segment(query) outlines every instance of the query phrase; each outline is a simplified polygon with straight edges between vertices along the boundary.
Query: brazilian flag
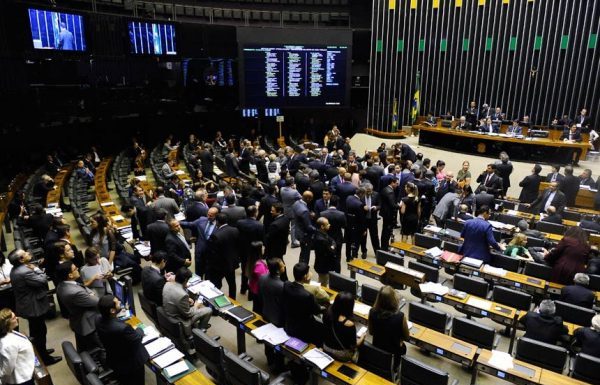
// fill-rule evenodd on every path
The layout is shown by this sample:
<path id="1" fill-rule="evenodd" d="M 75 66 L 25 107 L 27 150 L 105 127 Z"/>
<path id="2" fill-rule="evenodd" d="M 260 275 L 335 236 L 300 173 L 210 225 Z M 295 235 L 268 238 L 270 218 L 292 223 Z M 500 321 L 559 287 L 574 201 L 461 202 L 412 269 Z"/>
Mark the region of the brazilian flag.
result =
<path id="1" fill-rule="evenodd" d="M 420 107 L 420 75 L 419 71 L 417 71 L 416 78 L 416 82 L 415 89 L 412 102 L 411 103 L 410 116 L 411 124 L 414 124 L 416 120 L 419 113 Z"/>
<path id="2" fill-rule="evenodd" d="M 393 101 L 392 121 L 392 132 L 397 132 L 398 126 L 398 101 L 395 97 Z"/>

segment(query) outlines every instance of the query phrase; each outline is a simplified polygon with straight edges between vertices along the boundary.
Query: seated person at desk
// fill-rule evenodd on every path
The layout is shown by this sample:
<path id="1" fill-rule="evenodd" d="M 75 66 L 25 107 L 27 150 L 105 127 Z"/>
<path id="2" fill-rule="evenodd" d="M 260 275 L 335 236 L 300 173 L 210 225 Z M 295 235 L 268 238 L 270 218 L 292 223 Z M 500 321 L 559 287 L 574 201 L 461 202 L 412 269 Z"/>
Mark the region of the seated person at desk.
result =
<path id="1" fill-rule="evenodd" d="M 84 162 L 83 160 L 79 160 L 77 164 L 77 166 L 74 171 L 78 178 L 87 182 L 91 184 L 92 183 L 94 182 L 94 174 L 89 168 L 85 167 Z"/>
<path id="2" fill-rule="evenodd" d="M 546 178 L 546 182 L 559 182 L 559 183 L 564 179 L 564 175 L 560 173 L 560 165 L 554 164 L 555 165 L 551 165 L 551 173 L 548 173 Z"/>
<path id="3" fill-rule="evenodd" d="M 187 283 L 192 276 L 191 271 L 184 267 L 176 271 L 174 282 L 167 282 L 163 289 L 163 307 L 167 316 L 175 321 L 179 321 L 183 324 L 186 335 L 191 336 L 191 331 L 193 327 L 197 327 L 201 329 L 208 329 L 212 311 L 209 307 L 205 307 L 200 301 L 194 302 L 189 296 L 186 290 Z"/>
<path id="4" fill-rule="evenodd" d="M 490 216 L 490 210 L 488 206 L 482 206 L 477 212 L 477 218 L 466 221 L 461 236 L 465 240 L 458 251 L 462 256 L 481 260 L 485 263 L 490 263 L 492 256 L 488 248 L 492 247 L 497 250 L 504 251 L 505 245 L 497 243 L 493 235 L 492 229 L 492 225 L 487 221 Z"/>
<path id="5" fill-rule="evenodd" d="M 461 116 L 458 123 L 454 128 L 454 129 L 464 131 L 468 131 L 472 129 L 472 127 L 471 123 L 467 122 L 466 118 L 465 116 Z"/>
<path id="6" fill-rule="evenodd" d="M 595 293 L 588 288 L 590 279 L 588 275 L 584 273 L 577 273 L 573 280 L 573 284 L 565 287 L 561 290 L 560 300 L 574 305 L 592 309 L 595 298 Z"/>
<path id="7" fill-rule="evenodd" d="M 544 233 L 540 232 L 539 230 L 531 229 L 530 230 L 529 225 L 525 219 L 521 219 L 517 224 L 517 227 L 519 231 L 529 237 L 540 239 L 544 239 L 545 237 Z"/>
<path id="8" fill-rule="evenodd" d="M 364 341 L 366 334 L 357 337 L 356 325 L 353 320 L 354 300 L 353 294 L 346 292 L 341 292 L 336 296 L 333 304 L 324 314 L 323 319 L 324 331 L 323 350 L 335 359 L 344 362 L 357 362 L 358 358 L 358 348 Z"/>
<path id="9" fill-rule="evenodd" d="M 581 130 L 576 126 L 578 125 L 572 124 L 569 130 L 564 130 L 559 140 L 563 140 L 565 142 L 574 143 L 578 143 L 582 141 Z M 572 161 L 574 165 L 577 165 L 581 154 L 581 148 L 576 148 L 573 152 L 573 159 Z"/>
<path id="10" fill-rule="evenodd" d="M 510 136 L 517 136 L 522 135 L 522 129 L 519 125 L 519 123 L 517 120 L 513 120 L 512 125 L 507 128 L 506 134 Z"/>
<path id="11" fill-rule="evenodd" d="M 490 117 L 495 124 L 499 125 L 504 118 L 505 118 L 505 114 L 501 112 L 501 107 L 496 107 L 494 112 L 490 115 Z"/>
<path id="12" fill-rule="evenodd" d="M 597 187 L 595 182 L 592 178 L 592 173 L 591 169 L 585 169 L 581 174 L 579 177 L 580 181 L 579 185 L 582 186 L 587 186 L 591 189 L 596 189 L 596 186 Z"/>
<path id="13" fill-rule="evenodd" d="M 437 125 L 437 121 L 435 117 L 430 113 L 427 116 L 426 120 L 424 123 L 430 126 L 433 126 Z"/>
<path id="14" fill-rule="evenodd" d="M 98 309 L 101 317 L 96 323 L 96 328 L 100 339 L 106 352 L 106 363 L 109 368 L 113 370 L 120 384 L 143 385 L 145 382 L 145 364 L 148 360 L 149 356 L 142 342 L 144 331 L 140 328 L 134 330 L 131 326 L 117 318 L 121 305 L 118 299 L 109 294 L 101 297 L 98 303 Z"/>
<path id="15" fill-rule="evenodd" d="M 598 232 L 600 232 L 600 215 L 596 215 L 592 220 L 582 219 L 580 222 L 579 226 L 584 229 L 592 230 Z"/>
<path id="16" fill-rule="evenodd" d="M 462 221 L 466 221 L 474 218 L 472 214 L 468 211 L 470 211 L 468 205 L 463 203 L 459 205 L 458 212 L 455 218 Z"/>
<path id="17" fill-rule="evenodd" d="M 174 175 L 176 175 L 174 169 L 173 171 L 173 167 L 175 167 L 175 160 L 166 158 L 164 160 L 165 162 L 161 168 L 161 171 L 162 177 L 168 180 L 169 179 Z"/>
<path id="18" fill-rule="evenodd" d="M 525 115 L 521 120 L 520 122 L 519 122 L 521 126 L 530 127 L 532 123 L 531 122 L 530 117 L 527 115 Z"/>
<path id="19" fill-rule="evenodd" d="M 556 307 L 554 301 L 546 299 L 542 301 L 537 309 L 533 311 L 529 311 L 524 317 L 520 319 L 519 323 L 524 325 L 526 331 L 524 337 L 529 338 L 549 344 L 556 345 L 562 336 L 568 336 L 568 330 L 561 317 L 555 315 Z"/>
<path id="20" fill-rule="evenodd" d="M 406 352 L 406 347 L 403 341 L 408 341 L 409 337 L 409 330 L 407 320 L 403 312 L 399 311 L 399 297 L 395 290 L 390 286 L 385 285 L 380 289 L 374 305 L 369 312 L 368 323 L 369 332 L 373 337 L 372 343 L 376 347 L 394 355 L 394 367 L 396 368 L 400 365 L 401 358 Z"/>
<path id="21" fill-rule="evenodd" d="M 596 315 L 592 318 L 591 327 L 582 327 L 578 329 L 574 332 L 574 346 L 581 346 L 581 353 L 587 354 L 595 357 L 600 359 L 600 315 Z"/>
<path id="22" fill-rule="evenodd" d="M 542 192 L 534 201 L 529 204 L 523 204 L 528 207 L 531 207 L 533 213 L 540 213 L 545 212 L 549 206 L 554 206 L 557 212 L 562 212 L 563 208 L 565 207 L 566 199 L 565 195 L 562 191 L 558 190 L 558 182 L 552 182 L 549 187 Z"/>
<path id="23" fill-rule="evenodd" d="M 498 127 L 493 125 L 492 122 L 491 118 L 487 117 L 485 120 L 481 125 L 480 128 L 480 132 L 490 134 L 494 133 L 498 133 L 499 131 Z"/>
<path id="24" fill-rule="evenodd" d="M 504 251 L 504 255 L 510 256 L 516 258 L 534 261 L 531 255 L 526 247 L 527 241 L 527 236 L 522 233 L 516 233 L 513 237 Z"/>
<path id="25" fill-rule="evenodd" d="M 545 215 L 540 214 L 541 218 L 541 221 L 558 224 L 562 224 L 562 216 L 559 214 L 554 206 L 551 205 L 547 207 Z"/>
<path id="26" fill-rule="evenodd" d="M 580 114 L 576 116 L 573 122 L 573 124 L 577 125 L 577 127 L 586 127 L 590 125 L 592 121 L 590 116 L 587 115 L 587 110 L 583 108 L 580 112 Z"/>

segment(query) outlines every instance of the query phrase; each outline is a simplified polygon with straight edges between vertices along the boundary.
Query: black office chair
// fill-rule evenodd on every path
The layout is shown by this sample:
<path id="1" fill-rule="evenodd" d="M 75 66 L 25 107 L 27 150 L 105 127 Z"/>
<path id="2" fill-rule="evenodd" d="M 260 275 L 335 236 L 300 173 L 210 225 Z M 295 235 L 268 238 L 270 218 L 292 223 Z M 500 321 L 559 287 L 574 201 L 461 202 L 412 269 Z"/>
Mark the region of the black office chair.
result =
<path id="1" fill-rule="evenodd" d="M 361 302 L 362 302 L 370 306 L 374 305 L 379 292 L 379 288 L 376 287 L 365 283 L 364 282 L 361 286 Z"/>
<path id="2" fill-rule="evenodd" d="M 194 328 L 192 331 L 192 336 L 198 357 L 204 364 L 208 373 L 212 376 L 216 383 L 220 384 L 225 382 L 225 374 L 222 362 L 223 362 L 224 348 L 218 343 L 216 339 L 210 337 L 200 329 Z"/>
<path id="3" fill-rule="evenodd" d="M 421 272 L 425 273 L 425 281 L 438 282 L 439 278 L 439 268 L 418 262 L 414 261 L 409 261 L 408 268 Z M 417 297 L 421 297 L 422 295 L 421 291 L 419 290 L 418 286 L 413 286 L 410 290 L 413 295 Z"/>
<path id="4" fill-rule="evenodd" d="M 229 352 L 225 352 L 223 356 L 223 366 L 224 368 L 226 381 L 228 385 L 265 385 L 269 384 L 270 377 L 268 373 L 264 372 L 252 364 L 244 360 L 233 353 Z"/>
<path id="5" fill-rule="evenodd" d="M 457 243 L 446 241 L 445 241 L 443 246 L 444 250 L 454 253 L 459 253 L 460 245 Z"/>
<path id="6" fill-rule="evenodd" d="M 450 378 L 448 373 L 424 364 L 411 357 L 403 356 L 401 361 L 400 378 L 400 383 L 403 385 L 446 385 L 450 384 Z M 452 381 L 451 385 L 455 385 L 459 382 L 456 379 Z"/>
<path id="7" fill-rule="evenodd" d="M 532 299 L 532 295 L 519 291 L 499 286 L 494 286 L 492 294 L 492 299 L 496 302 L 508 306 L 513 307 L 519 310 L 527 311 L 531 310 Z"/>
<path id="8" fill-rule="evenodd" d="M 465 275 L 459 274 L 455 274 L 453 284 L 454 289 L 461 291 L 483 298 L 487 298 L 489 289 L 489 284 L 484 280 L 480 278 L 476 277 L 470 277 Z"/>
<path id="9" fill-rule="evenodd" d="M 539 231 L 547 233 L 563 235 L 566 230 L 566 226 L 559 224 L 548 222 L 540 221 L 536 223 L 536 229 Z"/>
<path id="10" fill-rule="evenodd" d="M 497 253 L 492 253 L 492 258 L 491 265 L 495 267 L 501 268 L 510 271 L 515 272 L 519 272 L 520 268 L 521 268 L 522 260 Z"/>
<path id="11" fill-rule="evenodd" d="M 403 266 L 403 256 L 399 254 L 393 252 L 385 251 L 380 249 L 376 251 L 376 263 L 379 265 L 383 266 L 389 261 Z"/>
<path id="12" fill-rule="evenodd" d="M 567 220 L 576 222 L 580 222 L 582 218 L 582 215 L 579 213 L 567 210 L 565 210 L 561 213 L 563 220 Z"/>
<path id="13" fill-rule="evenodd" d="M 550 281 L 552 277 L 552 267 L 547 265 L 533 262 L 527 262 L 524 267 L 523 274 L 542 279 Z"/>
<path id="14" fill-rule="evenodd" d="M 84 381 L 83 384 L 86 385 L 107 385 L 94 373 L 89 373 L 84 377 Z M 114 385 L 118 385 L 119 383 L 113 381 L 109 384 Z"/>
<path id="15" fill-rule="evenodd" d="M 581 353 L 578 353 L 575 358 L 571 362 L 571 366 L 572 366 L 570 375 L 574 378 L 580 380 L 593 384 L 600 384 L 600 358 Z"/>
<path id="16" fill-rule="evenodd" d="M 394 355 L 378 348 L 365 340 L 359 349 L 359 354 L 358 365 L 367 370 L 375 374 L 395 383 L 397 381 L 398 373 L 394 366 Z"/>
<path id="17" fill-rule="evenodd" d="M 567 359 L 568 353 L 567 349 L 555 345 L 549 344 L 525 337 L 522 337 L 517 340 L 517 345 L 515 358 L 541 367 L 550 370 L 560 373 L 562 373 Z"/>
<path id="18" fill-rule="evenodd" d="M 79 383 L 83 384 L 85 373 L 82 358 L 73 345 L 70 341 L 63 341 L 61 345 L 66 362 L 69 368 Z"/>
<path id="19" fill-rule="evenodd" d="M 588 274 L 590 281 L 589 279 L 589 284 L 588 288 L 591 290 L 596 291 L 600 291 L 600 275 Z"/>
<path id="20" fill-rule="evenodd" d="M 358 282 L 357 280 L 343 275 L 332 271 L 329 274 L 329 288 L 336 291 L 340 292 L 344 291 L 352 293 L 355 298 L 357 296 Z"/>
<path id="21" fill-rule="evenodd" d="M 478 347 L 490 350 L 495 349 L 498 344 L 499 338 L 496 334 L 495 329 L 472 320 L 460 317 L 461 318 L 453 318 L 451 335 L 454 337 L 478 346 Z"/>
<path id="22" fill-rule="evenodd" d="M 448 229 L 456 231 L 460 233 L 464 228 L 464 224 L 463 222 L 453 221 L 446 221 L 445 225 L 446 229 Z"/>
<path id="23" fill-rule="evenodd" d="M 189 357 L 192 357 L 195 353 L 192 336 L 188 337 L 186 336 L 182 322 L 174 320 L 168 317 L 162 307 L 157 307 L 157 325 L 160 332 L 167 337 L 170 338 L 178 349 Z"/>
<path id="24" fill-rule="evenodd" d="M 498 242 L 501 242 L 503 237 L 503 233 L 497 230 L 493 229 L 492 231 L 494 239 Z"/>
<path id="25" fill-rule="evenodd" d="M 138 296 L 141 307 L 146 316 L 155 324 L 157 324 L 157 307 L 158 307 L 156 303 L 146 298 L 142 291 L 138 291 Z"/>
<path id="26" fill-rule="evenodd" d="M 415 245 L 421 247 L 428 249 L 435 247 L 437 247 L 441 248 L 442 241 L 439 238 L 419 233 L 415 233 Z"/>
<path id="27" fill-rule="evenodd" d="M 446 313 L 431 306 L 415 302 L 409 302 L 409 320 L 416 323 L 444 334 L 449 329 L 451 321 L 451 317 Z"/>
<path id="28" fill-rule="evenodd" d="M 521 218 L 516 216 L 500 213 L 498 213 L 496 217 L 496 221 L 517 226 L 518 222 L 523 219 Z"/>
<path id="29" fill-rule="evenodd" d="M 556 315 L 561 317 L 564 321 L 576 324 L 582 326 L 587 327 L 591 326 L 591 320 L 597 314 L 591 309 L 587 308 L 560 301 L 555 301 L 556 309 Z"/>
<path id="30" fill-rule="evenodd" d="M 542 239 L 530 237 L 527 237 L 527 240 L 526 247 L 545 247 L 546 243 L 546 241 Z"/>

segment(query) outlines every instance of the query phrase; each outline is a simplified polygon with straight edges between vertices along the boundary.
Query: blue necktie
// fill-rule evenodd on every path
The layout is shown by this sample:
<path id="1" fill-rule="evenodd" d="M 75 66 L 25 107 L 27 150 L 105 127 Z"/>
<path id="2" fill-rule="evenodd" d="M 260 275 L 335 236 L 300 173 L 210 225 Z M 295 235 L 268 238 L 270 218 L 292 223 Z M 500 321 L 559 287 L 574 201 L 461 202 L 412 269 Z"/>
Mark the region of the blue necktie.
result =
<path id="1" fill-rule="evenodd" d="M 205 232 L 205 239 L 208 239 L 211 233 L 212 233 L 212 229 L 213 223 L 211 222 L 209 222 L 206 227 Z"/>

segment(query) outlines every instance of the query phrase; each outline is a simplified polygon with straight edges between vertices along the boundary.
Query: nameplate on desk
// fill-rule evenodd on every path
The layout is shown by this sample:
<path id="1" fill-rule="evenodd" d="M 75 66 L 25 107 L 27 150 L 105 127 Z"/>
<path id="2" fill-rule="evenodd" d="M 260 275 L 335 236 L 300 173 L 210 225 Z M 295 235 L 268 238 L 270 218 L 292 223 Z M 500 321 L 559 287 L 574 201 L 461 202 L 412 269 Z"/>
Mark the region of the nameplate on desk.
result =
<path id="1" fill-rule="evenodd" d="M 377 266 L 372 266 L 368 269 L 376 273 L 380 273 L 384 271 L 385 269 L 381 267 Z"/>
<path id="2" fill-rule="evenodd" d="M 436 354 L 443 355 L 444 355 L 444 350 L 440 348 L 436 348 L 435 350 Z"/>
<path id="3" fill-rule="evenodd" d="M 104 202 L 100 204 L 102 207 L 106 207 L 114 205 L 114 202 L 110 201 L 108 202 Z"/>
<path id="4" fill-rule="evenodd" d="M 455 351 L 459 351 L 463 353 L 464 354 L 470 354 L 472 349 L 468 346 L 455 342 L 454 342 L 451 347 L 451 349 Z"/>
<path id="5" fill-rule="evenodd" d="M 539 285 L 541 282 L 541 280 L 529 277 L 527 279 L 528 284 L 529 283 Z"/>

